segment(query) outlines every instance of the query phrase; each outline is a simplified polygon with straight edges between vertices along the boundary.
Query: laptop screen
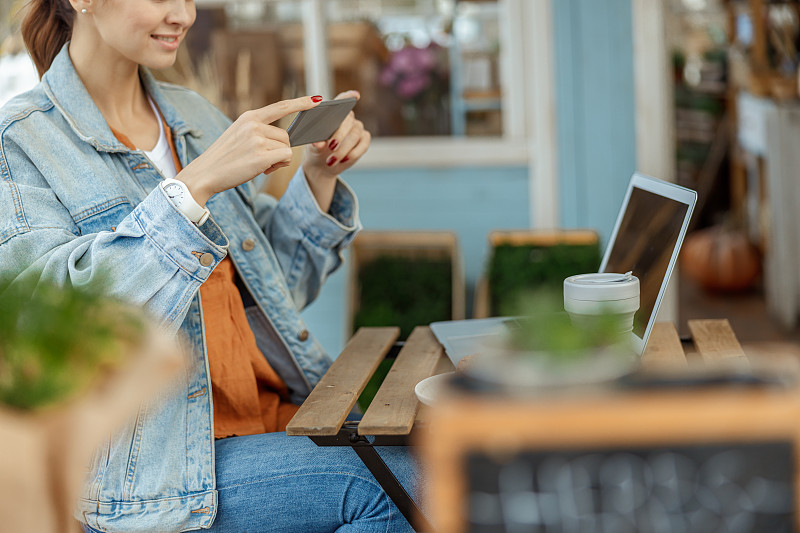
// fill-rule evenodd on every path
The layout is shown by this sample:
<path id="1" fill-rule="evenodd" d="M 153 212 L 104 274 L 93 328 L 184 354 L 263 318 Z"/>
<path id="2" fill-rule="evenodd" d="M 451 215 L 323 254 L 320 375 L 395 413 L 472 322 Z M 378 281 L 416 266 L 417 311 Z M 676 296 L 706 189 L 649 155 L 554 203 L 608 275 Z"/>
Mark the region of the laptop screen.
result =
<path id="1" fill-rule="evenodd" d="M 685 203 L 682 198 L 651 191 L 632 183 L 615 230 L 610 246 L 605 255 L 601 271 L 624 273 L 630 271 L 640 279 L 640 307 L 635 316 L 633 334 L 640 339 L 646 339 L 658 308 L 687 226 L 693 202 Z"/>

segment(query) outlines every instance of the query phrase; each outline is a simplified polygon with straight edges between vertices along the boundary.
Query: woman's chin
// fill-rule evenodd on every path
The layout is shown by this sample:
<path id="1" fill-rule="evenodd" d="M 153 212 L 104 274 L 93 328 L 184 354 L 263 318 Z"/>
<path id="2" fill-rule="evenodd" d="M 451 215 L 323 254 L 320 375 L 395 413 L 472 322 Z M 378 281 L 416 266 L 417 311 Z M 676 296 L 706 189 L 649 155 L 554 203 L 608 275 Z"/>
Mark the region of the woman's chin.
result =
<path id="1" fill-rule="evenodd" d="M 162 70 L 167 69 L 173 66 L 177 59 L 178 49 L 171 51 L 160 51 L 157 53 L 149 54 L 140 61 L 139 64 L 153 70 Z"/>
<path id="2" fill-rule="evenodd" d="M 146 62 L 140 64 L 152 70 L 163 70 L 167 69 L 171 67 L 175 64 L 177 57 L 173 56 L 174 57 L 155 60 L 150 60 Z"/>

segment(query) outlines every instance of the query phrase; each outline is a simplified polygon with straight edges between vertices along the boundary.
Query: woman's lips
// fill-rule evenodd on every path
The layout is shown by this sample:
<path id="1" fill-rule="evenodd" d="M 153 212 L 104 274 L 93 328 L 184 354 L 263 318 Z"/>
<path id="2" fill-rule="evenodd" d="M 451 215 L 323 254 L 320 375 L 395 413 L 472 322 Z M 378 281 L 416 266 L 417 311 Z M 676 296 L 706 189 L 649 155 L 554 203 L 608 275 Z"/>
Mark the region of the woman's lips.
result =
<path id="1" fill-rule="evenodd" d="M 171 51 L 177 49 L 180 43 L 180 36 L 176 35 L 151 35 L 151 38 L 157 42 L 164 48 Z"/>

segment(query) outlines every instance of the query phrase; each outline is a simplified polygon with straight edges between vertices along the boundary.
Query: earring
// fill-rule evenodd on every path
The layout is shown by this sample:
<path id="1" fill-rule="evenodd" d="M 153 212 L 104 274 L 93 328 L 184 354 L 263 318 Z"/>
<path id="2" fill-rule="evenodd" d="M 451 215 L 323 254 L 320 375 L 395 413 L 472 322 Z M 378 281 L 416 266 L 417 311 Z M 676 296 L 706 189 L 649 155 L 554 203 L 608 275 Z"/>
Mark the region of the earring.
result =
<path id="1" fill-rule="evenodd" d="M 89 11 L 85 8 L 84 8 L 80 10 L 82 14 L 87 14 L 88 12 Z"/>

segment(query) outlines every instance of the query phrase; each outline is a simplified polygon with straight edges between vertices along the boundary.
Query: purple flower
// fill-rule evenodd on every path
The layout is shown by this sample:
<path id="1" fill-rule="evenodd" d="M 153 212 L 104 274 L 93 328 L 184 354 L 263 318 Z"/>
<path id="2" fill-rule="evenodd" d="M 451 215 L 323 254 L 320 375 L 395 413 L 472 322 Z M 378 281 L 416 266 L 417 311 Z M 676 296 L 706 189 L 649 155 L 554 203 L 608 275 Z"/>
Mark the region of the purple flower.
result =
<path id="1" fill-rule="evenodd" d="M 437 53 L 439 49 L 438 45 L 433 44 L 425 48 L 418 48 L 408 45 L 393 53 L 388 64 L 379 75 L 379 81 L 383 86 L 394 87 L 399 97 L 406 100 L 414 99 L 425 92 L 430 87 L 441 80 L 442 76 L 437 70 Z"/>
<path id="2" fill-rule="evenodd" d="M 421 67 L 418 60 L 417 53 L 418 49 L 413 47 L 405 47 L 405 48 L 398 50 L 392 57 L 390 65 L 397 73 L 404 74 L 409 74 L 414 72 Z"/>
<path id="3" fill-rule="evenodd" d="M 400 97 L 408 100 L 412 99 L 425 91 L 425 90 L 431 83 L 431 79 L 429 75 L 425 74 L 418 74 L 406 77 L 400 80 L 397 85 L 397 92 Z"/>
<path id="4" fill-rule="evenodd" d="M 383 86 L 388 87 L 393 86 L 397 78 L 397 74 L 392 68 L 386 67 L 379 73 L 379 83 Z"/>

